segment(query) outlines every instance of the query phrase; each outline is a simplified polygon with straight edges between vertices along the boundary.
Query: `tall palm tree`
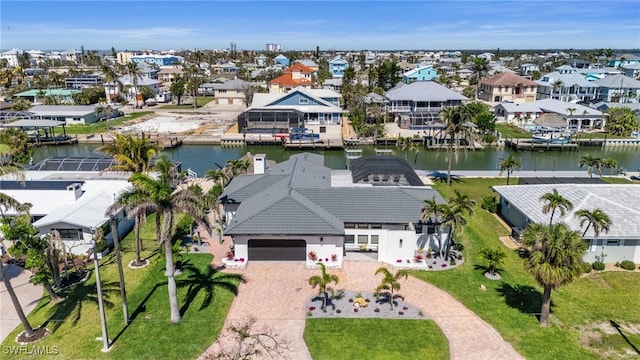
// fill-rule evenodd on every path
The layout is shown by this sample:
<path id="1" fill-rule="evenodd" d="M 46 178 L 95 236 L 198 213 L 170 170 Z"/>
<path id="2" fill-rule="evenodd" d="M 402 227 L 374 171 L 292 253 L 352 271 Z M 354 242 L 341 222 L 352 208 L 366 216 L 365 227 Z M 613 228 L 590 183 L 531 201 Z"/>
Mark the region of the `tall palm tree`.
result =
<path id="1" fill-rule="evenodd" d="M 157 154 L 161 151 L 161 147 L 157 144 L 152 143 L 149 137 L 143 136 L 139 136 L 130 134 L 124 135 L 116 133 L 113 143 L 106 144 L 97 149 L 100 152 L 104 153 L 113 157 L 117 164 L 106 169 L 106 171 L 119 171 L 143 173 L 151 170 L 153 162 Z"/>
<path id="2" fill-rule="evenodd" d="M 585 221 L 587 225 L 582 235 L 583 239 L 589 229 L 589 228 L 593 227 L 594 239 L 598 237 L 601 231 L 608 232 L 612 224 L 610 217 L 602 210 L 598 208 L 591 211 L 584 209 L 577 210 L 573 216 L 580 218 L 580 227 L 584 226 Z"/>
<path id="3" fill-rule="evenodd" d="M 456 204 L 449 202 L 451 203 L 443 205 L 442 222 L 442 226 L 449 228 L 449 232 L 445 246 L 445 251 L 444 256 L 445 260 L 449 258 L 450 249 L 455 237 L 463 227 L 467 225 L 468 221 L 465 215 L 464 207 L 458 206 Z"/>
<path id="4" fill-rule="evenodd" d="M 551 291 L 578 278 L 582 273 L 583 257 L 587 246 L 578 232 L 570 230 L 566 224 L 560 223 L 551 225 L 533 224 L 528 226 L 524 233 L 524 239 L 523 244 L 530 250 L 530 255 L 525 261 L 525 268 L 532 274 L 543 290 L 542 304 L 540 316 L 540 324 L 548 327 L 551 301 Z"/>
<path id="5" fill-rule="evenodd" d="M 562 89 L 564 85 L 564 83 L 560 80 L 556 80 L 551 83 L 552 89 L 552 94 L 551 98 L 555 97 L 553 96 L 557 91 Z M 561 96 L 558 96 L 558 100 L 560 100 Z"/>
<path id="6" fill-rule="evenodd" d="M 617 162 L 615 159 L 609 158 L 603 158 L 601 161 L 601 167 L 604 168 L 609 169 L 609 174 L 613 174 L 613 170 L 617 169 Z"/>
<path id="7" fill-rule="evenodd" d="M 146 200 L 151 195 L 140 188 L 130 187 L 119 194 L 115 202 L 107 209 L 106 214 L 107 216 L 117 214 L 121 208 L 126 207 L 128 210 L 127 216 L 134 219 L 134 240 L 136 256 L 133 265 L 137 267 L 143 266 L 146 262 L 146 260 L 143 261 L 141 257 L 142 245 L 140 234 L 140 228 L 146 221 L 147 211 L 150 210 Z M 159 225 L 156 229 L 156 233 L 158 236 Z M 159 215 L 156 215 L 158 219 L 159 221 Z"/>
<path id="8" fill-rule="evenodd" d="M 148 194 L 146 201 L 138 204 L 140 211 L 155 211 L 157 217 L 161 215 L 162 221 L 159 243 L 165 246 L 165 265 L 172 322 L 177 323 L 181 321 L 181 316 L 177 296 L 175 280 L 172 241 L 174 230 L 174 219 L 178 212 L 189 214 L 202 226 L 209 231 L 210 225 L 205 213 L 200 205 L 200 199 L 196 193 L 187 187 L 183 186 L 174 189 L 176 172 L 173 164 L 168 157 L 160 157 L 156 163 L 155 167 L 158 177 L 153 177 L 147 174 L 139 173 L 132 174 L 129 180 L 134 188 Z"/>
<path id="9" fill-rule="evenodd" d="M 227 177 L 223 170 L 219 169 L 210 169 L 205 172 L 205 179 L 209 180 L 213 180 L 215 184 L 220 184 L 218 185 L 224 186 L 226 185 Z"/>
<path id="10" fill-rule="evenodd" d="M 421 211 L 421 219 L 426 223 L 430 223 L 434 224 L 437 233 L 438 245 L 438 252 L 442 252 L 442 245 L 441 226 L 444 207 L 447 204 L 441 204 L 437 202 L 435 196 L 431 199 L 424 200 L 424 205 Z"/>
<path id="11" fill-rule="evenodd" d="M 479 81 L 481 77 L 485 75 L 489 69 L 489 61 L 485 58 L 474 57 L 473 60 L 472 67 L 471 69 L 475 75 L 476 79 L 475 101 L 477 102 L 478 98 Z"/>
<path id="12" fill-rule="evenodd" d="M 510 176 L 515 170 L 519 170 L 521 168 L 521 164 L 520 160 L 516 159 L 513 154 L 509 154 L 508 158 L 499 158 L 499 163 L 498 161 L 497 166 L 500 170 L 500 175 L 501 177 L 504 171 L 508 172 L 507 173 L 507 185 L 509 185 L 510 180 Z"/>
<path id="13" fill-rule="evenodd" d="M 547 214 L 551 211 L 551 215 L 549 225 L 552 225 L 554 216 L 557 209 L 559 209 L 561 216 L 565 216 L 566 212 L 573 209 L 573 203 L 569 200 L 559 194 L 556 188 L 554 188 L 551 193 L 546 193 L 540 197 L 540 201 L 544 202 L 542 210 L 543 214 Z"/>
<path id="14" fill-rule="evenodd" d="M 339 280 L 338 276 L 334 274 L 330 274 L 326 272 L 326 268 L 324 264 L 318 263 L 321 269 L 321 274 L 312 276 L 308 280 L 309 285 L 313 288 L 318 287 L 318 295 L 323 296 L 323 303 L 322 308 L 323 312 L 326 312 L 326 306 L 328 298 L 328 294 L 331 293 L 333 296 L 334 290 L 330 285 L 333 283 L 338 284 Z"/>
<path id="15" fill-rule="evenodd" d="M 399 281 L 403 276 L 406 280 L 409 274 L 408 270 L 404 269 L 399 270 L 394 274 L 388 269 L 385 267 L 380 267 L 376 270 L 375 275 L 384 274 L 380 284 L 376 289 L 376 294 L 380 294 L 381 292 L 385 290 L 389 292 L 389 298 L 388 298 L 391 309 L 393 310 L 393 306 L 394 292 L 401 290 L 401 285 Z"/>
<path id="16" fill-rule="evenodd" d="M 118 80 L 118 76 L 115 70 L 109 63 L 104 63 L 100 65 L 100 69 L 104 76 L 104 80 L 107 84 L 106 91 L 106 95 L 107 103 L 111 105 L 112 99 L 112 89 L 116 89 L 119 85 Z"/>
<path id="17" fill-rule="evenodd" d="M 114 110 L 111 106 L 107 104 L 108 105 L 102 105 L 96 106 L 95 110 L 94 110 L 99 119 L 105 121 L 107 132 L 109 129 L 109 120 L 113 114 Z"/>
<path id="18" fill-rule="evenodd" d="M 588 174 L 591 178 L 593 175 L 593 170 L 595 169 L 597 170 L 601 161 L 599 158 L 594 158 L 596 157 L 591 156 L 591 154 L 586 154 L 580 158 L 579 165 L 581 169 L 584 165 L 587 169 Z"/>
<path id="19" fill-rule="evenodd" d="M 444 133 L 447 144 L 447 158 L 448 162 L 447 179 L 447 184 L 451 185 L 451 166 L 454 156 L 457 159 L 459 152 L 460 144 L 461 140 L 466 139 L 471 145 L 474 140 L 474 133 L 469 125 L 470 115 L 464 106 L 457 106 L 455 107 L 450 107 L 441 112 L 441 115 L 445 124 Z"/>
<path id="20" fill-rule="evenodd" d="M 468 215 L 473 217 L 476 204 L 477 203 L 466 194 L 461 193 L 457 188 L 454 192 L 454 196 L 448 199 L 448 203 L 450 207 L 454 207 L 460 209 L 464 213 L 468 214 Z"/>
<path id="21" fill-rule="evenodd" d="M 126 66 L 126 73 L 129 75 L 134 86 L 135 100 L 136 109 L 139 105 L 138 100 L 138 88 L 139 80 L 142 79 L 142 70 L 136 62 L 129 62 Z"/>

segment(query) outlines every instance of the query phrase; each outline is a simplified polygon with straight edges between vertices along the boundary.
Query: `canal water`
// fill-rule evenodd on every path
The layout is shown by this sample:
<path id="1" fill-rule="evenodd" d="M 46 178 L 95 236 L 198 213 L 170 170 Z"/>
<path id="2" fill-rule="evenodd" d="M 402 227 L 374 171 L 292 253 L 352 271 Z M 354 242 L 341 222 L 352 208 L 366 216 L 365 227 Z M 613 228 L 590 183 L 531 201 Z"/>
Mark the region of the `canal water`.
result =
<path id="1" fill-rule="evenodd" d="M 512 151 L 522 164 L 521 170 L 547 170 L 551 171 L 580 170 L 579 164 L 580 158 L 586 154 L 590 154 L 595 157 L 616 159 L 619 166 L 631 171 L 640 171 L 640 149 L 627 147 L 612 147 L 603 149 L 599 147 L 583 147 L 576 151 L 523 151 L 517 152 L 504 148 L 489 148 L 482 150 L 464 152 L 460 151 L 458 158 L 452 165 L 452 169 L 465 170 L 494 170 L 501 157 L 507 157 Z M 200 175 L 209 169 L 217 169 L 217 164 L 224 166 L 228 160 L 238 159 L 247 152 L 254 154 L 262 153 L 267 155 L 267 159 L 279 162 L 287 160 L 291 155 L 302 152 L 297 150 L 287 150 L 279 146 L 222 147 L 218 145 L 183 145 L 173 149 L 165 151 L 171 158 L 182 163 L 185 170 L 189 168 Z M 445 151 L 427 150 L 420 152 L 416 160 L 414 152 L 404 152 L 394 147 L 387 147 L 393 150 L 394 155 L 404 158 L 418 170 L 442 170 L 447 168 L 447 157 Z M 36 148 L 33 156 L 35 163 L 50 156 L 100 156 L 94 151 L 100 146 L 93 144 L 76 144 L 78 145 L 48 146 Z M 335 169 L 346 169 L 346 160 L 344 152 L 340 150 L 316 150 L 311 152 L 324 155 L 325 166 Z M 364 155 L 375 155 L 375 148 L 381 149 L 386 147 L 361 146 Z"/>

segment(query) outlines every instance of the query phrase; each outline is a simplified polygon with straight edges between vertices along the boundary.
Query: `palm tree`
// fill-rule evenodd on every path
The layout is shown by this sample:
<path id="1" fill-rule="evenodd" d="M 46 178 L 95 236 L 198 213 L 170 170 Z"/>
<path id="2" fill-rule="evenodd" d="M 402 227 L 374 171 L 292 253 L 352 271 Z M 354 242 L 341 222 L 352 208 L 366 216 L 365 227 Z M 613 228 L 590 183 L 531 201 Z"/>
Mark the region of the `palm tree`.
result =
<path id="1" fill-rule="evenodd" d="M 113 143 L 106 144 L 97 149 L 98 151 L 104 153 L 113 157 L 117 164 L 109 167 L 105 171 L 119 171 L 143 173 L 151 170 L 154 158 L 161 150 L 160 146 L 151 142 L 150 138 L 143 136 L 138 136 L 129 134 L 125 135 L 116 133 Z"/>
<path id="2" fill-rule="evenodd" d="M 578 232 L 570 230 L 566 224 L 560 223 L 551 225 L 533 224 L 528 226 L 524 233 L 524 239 L 523 244 L 529 249 L 530 255 L 525 261 L 525 267 L 534 277 L 543 289 L 542 306 L 540 316 L 540 324 L 548 327 L 551 299 L 551 290 L 556 289 L 563 285 L 572 281 L 581 275 L 583 266 L 583 257 L 587 246 Z"/>
<path id="3" fill-rule="evenodd" d="M 403 277 L 407 279 L 409 273 L 408 270 L 404 269 L 399 270 L 394 274 L 385 267 L 380 267 L 376 270 L 375 275 L 384 274 L 380 284 L 376 289 L 376 295 L 378 295 L 384 290 L 388 291 L 389 295 L 388 300 L 392 311 L 393 307 L 394 292 L 400 291 L 401 287 L 399 280 Z"/>
<path id="4" fill-rule="evenodd" d="M 447 184 L 451 185 L 451 166 L 454 155 L 457 160 L 461 139 L 466 139 L 471 143 L 474 137 L 471 129 L 468 125 L 469 119 L 469 115 L 464 106 L 458 106 L 454 107 L 450 107 L 441 112 L 441 115 L 445 124 L 444 134 L 448 141 L 447 148 L 448 169 L 447 172 Z"/>
<path id="5" fill-rule="evenodd" d="M 476 79 L 475 101 L 477 102 L 478 98 L 478 94 L 479 82 L 480 78 L 486 74 L 489 69 L 489 61 L 485 58 L 474 57 L 473 60 L 472 67 L 471 69 L 475 75 Z"/>
<path id="6" fill-rule="evenodd" d="M 126 66 L 126 72 L 130 77 L 134 87 L 135 101 L 136 107 L 137 109 L 139 105 L 138 102 L 138 87 L 139 79 L 142 79 L 142 70 L 138 65 L 138 63 L 134 62 L 129 62 Z"/>
<path id="7" fill-rule="evenodd" d="M 100 64 L 100 69 L 104 76 L 104 80 L 107 84 L 106 91 L 106 95 L 107 103 L 111 104 L 112 98 L 112 86 L 114 90 L 118 85 L 119 87 L 118 80 L 118 76 L 114 68 L 107 63 Z"/>
<path id="8" fill-rule="evenodd" d="M 206 171 L 204 177 L 208 180 L 213 180 L 215 184 L 220 184 L 218 185 L 224 186 L 226 185 L 227 177 L 223 170 L 221 169 L 217 169 L 215 170 L 211 169 Z"/>
<path id="9" fill-rule="evenodd" d="M 615 159 L 609 158 L 605 158 L 601 160 L 601 166 L 604 168 L 609 169 L 609 174 L 613 174 L 613 170 L 617 169 L 617 162 Z"/>
<path id="10" fill-rule="evenodd" d="M 326 312 L 326 306 L 328 299 L 328 293 L 331 293 L 333 296 L 334 290 L 330 285 L 332 283 L 338 284 L 339 280 L 338 276 L 334 274 L 330 274 L 326 272 L 326 268 L 324 264 L 318 263 L 321 269 L 321 275 L 315 275 L 309 278 L 308 282 L 313 288 L 318 287 L 318 295 L 323 296 L 323 303 L 322 308 L 323 312 Z"/>
<path id="11" fill-rule="evenodd" d="M 484 260 L 486 265 L 486 270 L 490 275 L 495 276 L 500 269 L 499 268 L 503 261 L 506 256 L 505 252 L 498 248 L 482 248 L 479 254 Z"/>
<path id="12" fill-rule="evenodd" d="M 425 223 L 431 223 L 435 225 L 437 233 L 438 245 L 438 252 L 442 252 L 441 225 L 442 218 L 443 212 L 443 208 L 445 204 L 441 204 L 437 202 L 434 195 L 433 199 L 428 200 L 424 200 L 424 205 L 422 209 L 421 218 Z"/>
<path id="13" fill-rule="evenodd" d="M 580 168 L 581 168 L 586 165 L 587 171 L 589 176 L 592 177 L 594 168 L 596 169 L 598 168 L 601 161 L 599 158 L 595 158 L 589 154 L 585 154 L 585 155 L 581 157 L 579 164 Z"/>
<path id="14" fill-rule="evenodd" d="M 153 177 L 147 174 L 139 173 L 132 174 L 129 180 L 133 187 L 148 195 L 146 201 L 136 204 L 140 211 L 156 211 L 156 217 L 161 217 L 162 221 L 159 243 L 165 246 L 165 265 L 172 322 L 177 323 L 181 321 L 181 316 L 177 297 L 173 257 L 172 241 L 174 230 L 174 217 L 179 212 L 189 214 L 202 226 L 209 231 L 210 225 L 205 213 L 200 205 L 200 199 L 192 190 L 184 186 L 174 189 L 176 173 L 175 168 L 171 160 L 166 157 L 160 157 L 156 163 L 155 167 L 158 177 Z"/>
<path id="15" fill-rule="evenodd" d="M 567 120 L 571 126 L 571 122 L 573 115 L 577 110 L 578 109 L 569 107 L 570 108 L 566 108 L 565 110 L 568 114 L 569 115 Z"/>
<path id="16" fill-rule="evenodd" d="M 543 201 L 545 203 L 542 209 L 543 214 L 551 213 L 549 225 L 552 225 L 554 215 L 556 210 L 559 209 L 561 216 L 565 216 L 566 212 L 573 209 L 573 203 L 559 194 L 556 188 L 554 188 L 551 193 L 547 193 L 541 196 L 540 201 Z"/>
<path id="17" fill-rule="evenodd" d="M 449 227 L 449 232 L 445 246 L 445 251 L 444 258 L 447 259 L 449 258 L 450 249 L 456 235 L 460 230 L 466 226 L 468 221 L 465 216 L 465 212 L 464 207 L 462 207 L 450 202 L 449 204 L 444 204 L 443 208 L 442 217 L 442 226 Z"/>
<path id="18" fill-rule="evenodd" d="M 109 130 L 109 120 L 114 112 L 112 107 L 109 105 L 100 105 L 95 108 L 96 117 L 97 115 L 99 119 L 105 121 L 106 125 L 107 131 Z"/>
<path id="19" fill-rule="evenodd" d="M 579 210 L 575 212 L 574 216 L 580 218 L 580 226 L 582 227 L 586 221 L 587 225 L 582 235 L 583 239 L 590 227 L 593 227 L 594 239 L 598 237 L 601 231 L 608 232 L 612 224 L 611 220 L 607 214 L 602 210 L 598 208 L 591 211 L 584 209 Z"/>
<path id="20" fill-rule="evenodd" d="M 521 167 L 521 162 L 512 155 L 514 154 L 509 154 L 508 158 L 499 158 L 499 162 L 498 162 L 497 166 L 500 170 L 500 175 L 501 177 L 504 171 L 508 172 L 507 173 L 507 185 L 509 185 L 510 180 L 510 176 L 515 170 L 519 170 Z"/>
<path id="21" fill-rule="evenodd" d="M 140 267 L 144 265 L 147 260 L 143 261 L 141 257 L 142 245 L 140 234 L 140 228 L 146 221 L 146 217 L 148 208 L 145 206 L 150 194 L 139 188 L 130 187 L 118 195 L 116 200 L 107 210 L 105 215 L 107 216 L 116 214 L 124 207 L 129 209 L 127 216 L 134 219 L 134 240 L 136 257 L 133 263 L 133 267 Z M 158 234 L 159 227 L 156 227 L 156 233 Z M 159 215 L 156 216 L 159 220 Z"/>
<path id="22" fill-rule="evenodd" d="M 555 97 L 553 95 L 559 90 L 563 88 L 564 84 L 561 80 L 556 80 L 551 83 L 552 89 L 552 94 L 551 98 Z M 559 98 L 558 100 L 560 100 L 560 95 Z"/>

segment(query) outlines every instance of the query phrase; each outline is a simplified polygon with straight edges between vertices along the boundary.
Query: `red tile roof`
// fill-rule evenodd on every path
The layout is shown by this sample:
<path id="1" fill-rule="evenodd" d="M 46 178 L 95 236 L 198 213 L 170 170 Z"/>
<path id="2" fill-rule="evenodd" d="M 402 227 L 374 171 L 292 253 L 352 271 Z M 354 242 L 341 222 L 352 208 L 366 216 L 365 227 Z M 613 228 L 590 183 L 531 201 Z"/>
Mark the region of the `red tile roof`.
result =
<path id="1" fill-rule="evenodd" d="M 294 71 L 297 71 L 305 73 L 313 73 L 314 71 L 313 69 L 307 66 L 300 63 L 295 63 L 295 64 L 291 66 L 285 70 L 285 73 L 290 73 Z"/>
<path id="2" fill-rule="evenodd" d="M 520 84 L 527 86 L 538 86 L 538 83 L 515 74 L 507 72 L 502 72 L 487 78 L 479 80 L 481 84 L 485 84 L 493 86 L 503 86 L 507 85 L 511 86 Z"/>

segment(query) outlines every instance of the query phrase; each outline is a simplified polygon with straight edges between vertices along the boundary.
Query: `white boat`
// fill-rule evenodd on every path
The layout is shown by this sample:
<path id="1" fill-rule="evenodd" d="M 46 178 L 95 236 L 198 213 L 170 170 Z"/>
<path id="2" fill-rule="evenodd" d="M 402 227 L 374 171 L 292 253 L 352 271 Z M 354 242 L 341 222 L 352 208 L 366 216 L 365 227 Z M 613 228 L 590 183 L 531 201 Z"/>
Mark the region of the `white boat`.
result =
<path id="1" fill-rule="evenodd" d="M 532 136 L 532 141 L 535 143 L 542 143 L 561 144 L 565 144 L 571 141 L 571 135 L 546 133 L 547 134 L 537 134 Z"/>

